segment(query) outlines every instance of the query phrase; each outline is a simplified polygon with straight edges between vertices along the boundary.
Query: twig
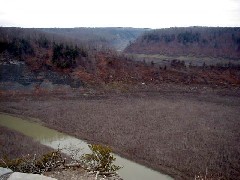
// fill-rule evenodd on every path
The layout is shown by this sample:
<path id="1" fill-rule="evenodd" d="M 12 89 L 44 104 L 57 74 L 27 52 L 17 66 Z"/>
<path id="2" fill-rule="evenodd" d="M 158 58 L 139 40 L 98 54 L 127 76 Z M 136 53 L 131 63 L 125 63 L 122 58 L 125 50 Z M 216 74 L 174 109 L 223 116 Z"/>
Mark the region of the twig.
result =
<path id="1" fill-rule="evenodd" d="M 99 173 L 99 171 L 97 171 L 95 176 L 95 180 L 97 180 Z"/>
<path id="2" fill-rule="evenodd" d="M 1 160 L 6 166 L 8 169 L 8 166 L 4 160 L 2 158 Z"/>

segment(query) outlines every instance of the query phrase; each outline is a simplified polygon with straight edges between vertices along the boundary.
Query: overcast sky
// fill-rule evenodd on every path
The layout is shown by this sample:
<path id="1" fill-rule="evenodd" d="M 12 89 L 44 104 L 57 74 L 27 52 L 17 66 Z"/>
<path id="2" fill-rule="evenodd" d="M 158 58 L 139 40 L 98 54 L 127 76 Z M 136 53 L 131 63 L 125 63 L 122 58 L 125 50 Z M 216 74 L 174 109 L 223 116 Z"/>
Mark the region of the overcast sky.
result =
<path id="1" fill-rule="evenodd" d="M 131 27 L 152 28 L 196 26 L 240 26 L 240 0 L 0 0 L 0 26 L 36 27 Z"/>

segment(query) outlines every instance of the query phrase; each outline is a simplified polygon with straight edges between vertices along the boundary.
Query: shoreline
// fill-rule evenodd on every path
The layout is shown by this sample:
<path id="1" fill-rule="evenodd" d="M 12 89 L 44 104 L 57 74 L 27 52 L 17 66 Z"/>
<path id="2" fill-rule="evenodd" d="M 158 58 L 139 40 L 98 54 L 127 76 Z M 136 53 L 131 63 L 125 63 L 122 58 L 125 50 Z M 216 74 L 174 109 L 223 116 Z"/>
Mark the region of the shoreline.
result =
<path id="1" fill-rule="evenodd" d="M 159 171 L 158 172 L 169 176 L 172 177 L 171 174 L 175 174 L 176 170 L 169 168 L 163 165 L 161 165 L 161 168 L 157 168 L 146 161 L 136 158 L 135 157 L 130 155 L 122 152 L 116 148 L 108 144 L 103 144 L 106 145 L 111 146 L 111 149 L 112 147 L 114 153 L 121 157 L 125 158 L 134 162 L 142 165 L 155 171 Z M 64 131 L 59 131 L 59 129 L 55 128 L 54 128 L 51 126 L 49 126 L 40 119 L 20 114 L 17 114 L 9 112 L 4 112 L 0 111 L 0 114 L 4 114 L 16 117 L 27 120 L 27 121 L 37 123 L 48 128 L 50 128 L 62 133 L 64 133 L 68 135 L 72 135 L 73 134 L 68 134 Z M 84 139 L 84 141 L 86 141 L 89 143 L 97 144 L 98 143 L 102 143 L 98 141 L 96 142 L 90 140 Z M 74 136 L 73 137 L 77 138 L 81 138 L 79 136 Z M 46 146 L 38 142 L 37 143 L 43 146 Z M 10 130 L 18 133 L 17 131 L 10 129 Z M 23 135 L 26 137 L 28 136 Z M 183 178 L 182 176 L 181 178 Z"/>
<path id="2" fill-rule="evenodd" d="M 140 148 L 142 144 L 136 144 L 135 139 L 133 142 L 134 146 L 127 144 L 121 137 L 128 135 L 120 134 L 126 130 L 121 127 L 113 125 L 122 121 L 122 118 L 117 120 L 114 124 L 111 121 L 104 121 L 103 117 L 108 117 L 108 111 L 104 112 L 104 115 L 101 115 L 103 109 L 113 108 L 115 115 L 119 116 L 119 109 L 127 113 L 131 113 L 133 104 L 138 106 L 139 102 L 141 106 L 137 107 L 139 113 L 139 108 L 143 105 L 154 104 L 165 107 L 165 103 L 175 105 L 186 101 L 194 106 L 209 111 L 204 107 L 206 104 L 210 109 L 213 108 L 217 110 L 219 107 L 223 108 L 223 103 L 228 108 L 227 113 L 233 110 L 235 113 L 231 115 L 234 120 L 237 115 L 235 110 L 239 109 L 239 99 L 235 96 L 232 97 L 228 96 L 207 95 L 202 97 L 191 95 L 186 94 L 182 96 L 178 95 L 170 94 L 170 97 L 163 95 L 155 95 L 151 97 L 144 94 L 140 98 L 131 96 L 127 97 L 119 96 L 107 98 L 101 97 L 96 99 L 92 98 L 82 98 L 70 99 L 70 100 L 58 98 L 37 100 L 37 102 L 31 102 L 31 98 L 27 100 L 4 102 L 0 102 L 0 109 L 5 112 L 24 117 L 26 116 L 40 119 L 43 125 L 78 138 L 88 141 L 90 143 L 99 143 L 109 145 L 113 148 L 114 152 L 120 155 L 158 171 L 171 176 L 177 179 L 186 179 L 192 177 L 191 173 L 185 172 L 180 167 L 170 163 L 172 161 L 156 160 L 149 160 L 153 157 L 158 158 L 157 153 L 155 157 L 150 154 L 156 151 L 151 149 L 149 155 L 142 153 L 136 149 L 126 149 L 132 147 Z M 99 121 L 94 121 L 98 125 L 94 127 L 90 127 L 83 124 L 86 130 L 80 130 L 81 126 L 73 123 L 68 123 L 68 127 L 60 125 L 59 123 L 66 123 L 65 118 L 68 117 L 60 112 L 65 109 L 68 110 L 69 121 L 73 121 L 76 123 L 81 120 L 81 121 L 85 118 L 94 117 L 92 113 L 97 114 L 102 121 L 108 124 L 111 129 L 102 127 L 100 126 Z M 145 143 L 146 147 L 142 146 L 144 150 L 152 146 L 161 150 L 161 143 L 156 146 L 143 139 Z M 106 134 L 99 133 L 96 136 L 93 129 L 99 128 L 105 130 Z M 121 128 L 116 131 L 120 135 L 120 140 L 116 142 L 118 138 L 112 126 Z M 140 135 L 134 125 L 128 124 L 137 134 L 136 138 Z M 130 119 L 125 122 L 138 122 L 138 118 L 132 121 L 133 116 L 131 115 Z M 155 126 L 147 124 L 143 121 L 140 122 L 151 129 Z M 151 118 L 151 114 L 147 112 L 151 110 L 151 108 L 144 112 L 149 114 L 145 117 Z M 88 123 L 92 126 L 93 124 L 88 121 L 84 121 L 81 123 Z M 86 116 L 76 110 L 86 112 Z M 180 152 L 169 149 L 169 151 L 177 152 L 181 156 Z M 154 141 L 155 137 L 147 140 L 150 141 Z M 164 158 L 172 158 L 172 156 L 164 156 Z M 8 105 L 8 107 L 3 108 L 3 104 Z M 131 110 L 126 110 L 125 104 Z M 111 135 L 113 139 L 106 138 Z M 219 118 L 217 114 L 212 114 L 215 116 Z M 179 100 L 175 102 L 177 96 Z M 129 118 L 123 113 L 124 117 Z M 38 98 L 34 97 L 32 98 L 35 100 Z M 25 108 L 20 107 L 22 104 Z M 210 115 L 208 111 L 206 115 Z M 195 158 L 195 156 L 191 156 L 191 158 Z M 63 104 L 67 105 L 64 108 Z M 134 113 L 134 116 L 139 115 Z M 77 129 L 72 127 L 77 126 Z M 144 126 L 139 127 L 144 129 Z M 123 127 L 129 129 L 124 125 Z M 131 134 L 133 132 L 127 131 Z M 126 141 L 130 140 L 128 137 Z M 76 115 L 71 113 L 77 113 Z M 183 160 L 179 160 L 180 163 Z M 157 165 L 156 162 L 160 162 Z"/>
<path id="3" fill-rule="evenodd" d="M 21 130 L 19 131 L 11 126 L 9 127 L 4 124 L 0 124 L 0 144 L 3 146 L 0 152 L 0 167 L 7 165 L 4 163 L 10 161 L 14 160 L 24 158 L 29 156 L 29 157 L 38 159 L 44 157 L 45 154 L 49 154 L 51 152 L 57 151 L 58 148 L 53 147 L 40 142 L 40 141 L 35 139 L 35 138 L 24 133 Z M 49 171 L 45 171 L 40 174 L 49 177 L 56 178 L 59 180 L 70 180 L 68 179 L 76 180 L 80 179 L 85 180 L 92 180 L 96 177 L 94 173 L 89 172 L 81 166 L 71 167 L 71 168 L 67 166 L 65 167 L 61 165 L 63 167 L 57 167 Z M 21 120 L 27 121 L 31 123 L 34 121 L 29 121 L 31 118 L 7 113 L 1 112 L 0 111 L 0 115 L 3 115 L 3 117 L 9 117 L 18 118 Z M 64 152 L 61 152 L 61 158 L 64 158 L 66 160 L 65 164 L 72 164 L 68 153 Z M 112 176 L 106 177 L 107 180 L 112 180 L 114 179 L 119 180 L 123 179 L 118 175 Z M 14 169 L 10 168 L 14 172 L 18 172 L 18 170 L 15 171 Z M 34 173 L 28 173 L 26 174 L 36 174 Z M 101 178 L 101 174 L 98 179 Z M 25 172 L 20 172 L 21 173 L 27 173 Z M 22 143 L 16 143 L 21 142 Z"/>
<path id="4" fill-rule="evenodd" d="M 10 123 L 4 123 L 5 121 L 1 122 L 0 124 L 0 128 L 3 127 L 19 134 L 25 138 L 32 139 L 36 142 L 35 144 L 46 146 L 54 149 L 61 148 L 59 149 L 64 148 L 63 144 L 61 144 L 62 140 L 65 136 L 68 140 L 70 144 L 75 143 L 77 143 L 75 137 L 71 137 L 67 134 L 63 134 L 53 129 L 49 129 L 46 125 L 46 127 L 40 124 L 29 117 L 25 117 L 13 114 L 8 113 L 0 112 L 1 117 L 9 119 Z M 138 163 L 130 160 L 131 159 L 126 159 L 121 156 L 115 152 L 113 155 L 114 155 L 117 161 L 114 163 L 116 164 L 124 167 L 125 171 L 119 170 L 121 171 L 117 171 L 120 176 L 122 176 L 127 179 L 130 177 L 126 176 L 129 172 L 128 169 L 132 169 L 130 171 L 134 174 L 144 172 L 149 175 L 145 176 L 147 177 L 150 175 L 157 177 L 161 179 L 167 178 L 168 180 L 168 176 L 167 174 L 163 174 L 157 171 L 146 166 L 147 165 L 142 163 L 140 164 L 136 164 Z M 38 132 L 37 128 L 38 129 L 42 129 L 37 133 L 40 137 L 44 136 L 43 138 L 38 139 L 35 132 L 29 132 L 25 133 L 24 127 L 28 127 L 31 125 Z M 84 148 L 84 145 L 86 149 L 88 142 L 80 142 L 83 140 L 79 139 L 78 139 L 80 144 L 83 146 L 78 148 Z M 15 127 L 13 124 L 17 123 L 18 125 L 16 126 L 20 126 L 17 121 L 19 121 L 23 124 L 22 128 Z M 62 153 L 68 157 L 69 153 L 64 151 Z M 52 143 L 51 137 L 55 137 L 56 135 L 56 139 Z M 58 146 L 56 146 L 56 141 L 60 142 Z M 50 135 L 52 131 L 54 134 Z M 68 145 L 63 142 L 67 147 Z M 137 178 L 135 175 L 132 177 Z M 46 136 L 45 136 L 44 135 L 46 131 Z M 59 140 L 57 137 L 60 136 Z M 50 139 L 49 143 L 47 138 L 48 139 Z M 49 136 L 47 134 L 50 133 Z M 142 170 L 139 172 L 137 171 Z M 141 176 L 137 177 L 140 178 Z"/>

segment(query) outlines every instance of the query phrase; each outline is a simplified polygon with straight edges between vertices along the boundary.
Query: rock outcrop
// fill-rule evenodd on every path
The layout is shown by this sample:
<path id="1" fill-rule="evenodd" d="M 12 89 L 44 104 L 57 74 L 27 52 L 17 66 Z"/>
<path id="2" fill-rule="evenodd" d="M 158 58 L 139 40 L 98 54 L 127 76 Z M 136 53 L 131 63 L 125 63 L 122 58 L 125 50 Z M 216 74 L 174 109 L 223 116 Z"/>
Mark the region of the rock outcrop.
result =
<path id="1" fill-rule="evenodd" d="M 57 180 L 54 178 L 48 177 L 43 175 L 35 174 L 30 174 L 17 172 L 13 172 L 13 171 L 7 168 L 4 168 L 0 167 L 0 180 Z"/>

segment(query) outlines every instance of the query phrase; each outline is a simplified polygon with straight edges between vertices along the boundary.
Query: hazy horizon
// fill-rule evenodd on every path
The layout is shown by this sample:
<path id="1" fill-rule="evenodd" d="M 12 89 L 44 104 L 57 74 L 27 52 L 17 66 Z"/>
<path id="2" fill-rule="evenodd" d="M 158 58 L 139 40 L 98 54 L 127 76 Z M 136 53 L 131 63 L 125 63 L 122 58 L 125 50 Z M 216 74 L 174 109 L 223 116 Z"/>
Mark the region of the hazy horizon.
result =
<path id="1" fill-rule="evenodd" d="M 63 28 L 86 27 L 121 27 L 144 28 L 149 28 L 153 29 L 173 27 L 205 26 L 210 27 L 240 27 L 240 1 L 236 0 L 199 0 L 195 1 L 189 0 L 184 0 L 180 1 L 176 0 L 166 0 L 130 1 L 125 0 L 119 1 L 105 0 L 99 1 L 95 0 L 81 1 L 82 0 L 54 1 L 44 0 L 40 1 L 24 0 L 21 1 L 17 0 L 0 0 L 1 4 L 0 11 L 0 26 L 7 27 L 40 28 Z"/>

